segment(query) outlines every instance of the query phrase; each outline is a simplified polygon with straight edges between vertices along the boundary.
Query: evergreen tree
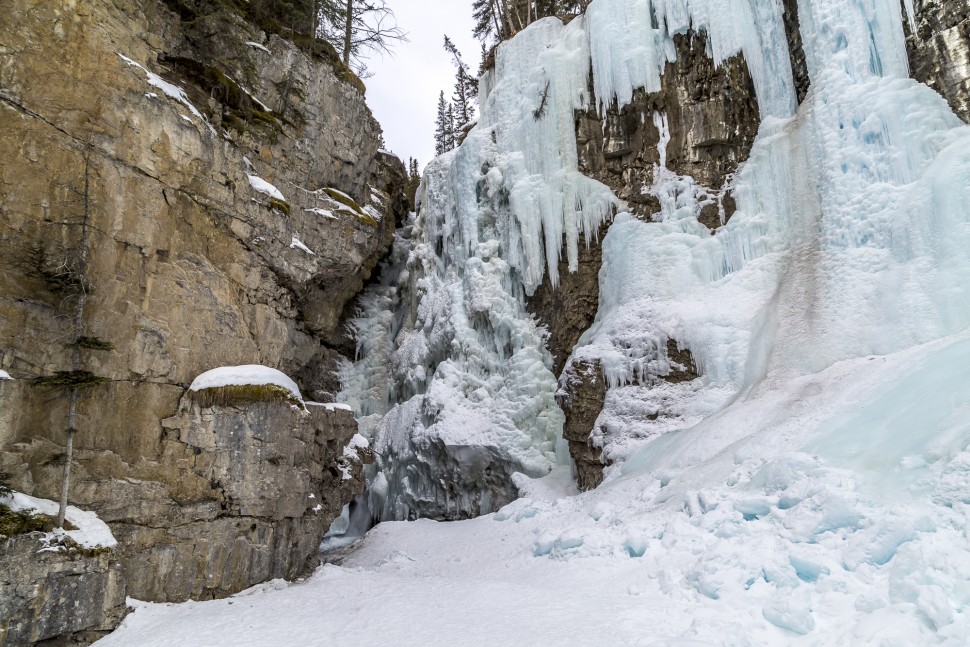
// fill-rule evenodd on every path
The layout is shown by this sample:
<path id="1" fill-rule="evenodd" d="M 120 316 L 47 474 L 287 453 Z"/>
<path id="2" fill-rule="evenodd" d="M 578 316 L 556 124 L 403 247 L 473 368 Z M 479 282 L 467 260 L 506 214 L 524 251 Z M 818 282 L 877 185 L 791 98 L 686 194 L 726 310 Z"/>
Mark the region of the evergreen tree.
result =
<path id="1" fill-rule="evenodd" d="M 440 155 L 452 149 L 450 138 L 452 130 L 449 121 L 449 105 L 445 99 L 444 93 L 442 90 L 439 95 L 435 125 L 435 151 L 436 155 Z"/>
<path id="2" fill-rule="evenodd" d="M 455 116 L 454 105 L 448 102 L 447 107 L 446 120 L 445 141 L 447 146 L 446 151 L 452 150 L 456 147 L 457 143 L 456 121 Z"/>
<path id="3" fill-rule="evenodd" d="M 478 80 L 472 77 L 457 48 L 447 35 L 444 38 L 444 48 L 452 56 L 453 62 L 457 67 L 455 88 L 453 97 L 454 111 L 454 131 L 456 138 L 475 117 L 475 109 L 473 103 L 478 91 Z"/>
<path id="4" fill-rule="evenodd" d="M 585 11 L 591 0 L 473 0 L 474 36 L 485 43 L 495 39 L 499 41 L 507 39 L 536 20 L 548 16 L 581 13 Z"/>
<path id="5" fill-rule="evenodd" d="M 413 208 L 414 207 L 417 192 L 421 179 L 418 162 L 415 158 L 410 158 L 408 166 L 408 176 L 405 188 L 405 192 Z"/>

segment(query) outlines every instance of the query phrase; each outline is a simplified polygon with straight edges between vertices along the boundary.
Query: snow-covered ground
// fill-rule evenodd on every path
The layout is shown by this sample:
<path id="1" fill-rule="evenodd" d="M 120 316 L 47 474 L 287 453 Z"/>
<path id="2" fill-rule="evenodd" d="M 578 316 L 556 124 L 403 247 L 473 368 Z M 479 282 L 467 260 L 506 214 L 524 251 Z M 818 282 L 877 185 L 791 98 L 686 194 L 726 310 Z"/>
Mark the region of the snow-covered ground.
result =
<path id="1" fill-rule="evenodd" d="M 850 360 L 736 404 L 696 428 L 659 437 L 627 463 L 624 475 L 589 493 L 575 494 L 567 471 L 558 470 L 541 481 L 521 481 L 528 495 L 492 515 L 464 522 L 391 522 L 378 525 L 338 566 L 326 565 L 304 584 L 262 586 L 228 600 L 177 605 L 143 605 L 98 646 L 183 646 L 354 645 L 626 645 L 661 646 L 830 645 L 861 646 L 966 645 L 970 635 L 970 545 L 967 534 L 970 497 L 970 392 L 965 388 L 970 356 L 970 334 L 963 334 L 891 355 Z"/>

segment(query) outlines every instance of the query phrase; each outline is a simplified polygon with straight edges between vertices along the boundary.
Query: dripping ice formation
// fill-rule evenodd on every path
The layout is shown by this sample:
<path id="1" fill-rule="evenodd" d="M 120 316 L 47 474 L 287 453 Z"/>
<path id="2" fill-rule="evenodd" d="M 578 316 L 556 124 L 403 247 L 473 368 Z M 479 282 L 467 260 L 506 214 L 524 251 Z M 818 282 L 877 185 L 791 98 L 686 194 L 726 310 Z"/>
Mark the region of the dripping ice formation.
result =
<path id="1" fill-rule="evenodd" d="M 561 469 L 542 479 L 515 478 L 521 497 L 489 516 L 452 523 L 381 523 L 340 566 L 328 565 L 304 585 L 245 598 L 246 604 L 200 603 L 185 610 L 161 604 L 138 610 L 104 646 L 189 644 L 200 626 L 235 644 L 300 643 L 324 635 L 360 644 L 640 645 L 958 647 L 970 644 L 970 398 L 967 387 L 970 348 L 970 131 L 937 94 L 907 77 L 901 9 L 895 0 L 799 0 L 796 6 L 812 87 L 796 109 L 790 78 L 766 73 L 755 84 L 764 122 L 735 183 L 738 211 L 713 234 L 697 222 L 701 194 L 693 179 L 660 167 L 649 187 L 663 208 L 651 222 L 636 219 L 570 167 L 571 133 L 532 116 L 552 73 L 547 118 L 563 124 L 571 102 L 629 100 L 635 87 L 654 82 L 671 35 L 691 25 L 713 30 L 710 55 L 720 60 L 740 50 L 753 70 L 784 69 L 788 46 L 780 39 L 780 2 L 763 0 L 594 0 L 586 22 L 539 21 L 501 48 L 496 73 L 486 80 L 486 118 L 460 149 L 433 162 L 424 180 L 421 212 L 398 237 L 379 284 L 367 294 L 358 322 L 360 360 L 343 371 L 343 399 L 352 404 L 382 458 L 371 478 L 370 512 L 379 519 L 464 516 L 501 504 L 474 460 L 487 455 L 495 468 L 540 475 L 553 464 L 558 418 L 542 333 L 526 315 L 521 301 L 550 250 L 542 217 L 558 228 L 556 211 L 515 212 L 511 198 L 517 182 L 531 181 L 537 201 L 562 188 L 619 212 L 604 239 L 599 312 L 571 359 L 599 362 L 610 388 L 594 433 L 613 464 L 600 487 L 580 495 L 561 484 Z M 657 351 L 671 338 L 689 347 L 702 377 L 682 384 L 653 383 Z M 565 203 L 561 231 L 581 240 L 598 211 L 571 220 Z M 591 65 L 596 97 L 572 95 Z M 522 147 L 491 132 L 520 127 Z M 663 133 L 666 115 L 658 111 L 652 122 Z M 650 419 L 660 406 L 674 415 Z M 448 490 L 434 479 L 468 488 Z"/>
<path id="2" fill-rule="evenodd" d="M 371 291 L 357 322 L 360 360 L 344 369 L 342 398 L 353 406 L 380 458 L 370 486 L 369 513 L 374 519 L 459 518 L 489 512 L 515 496 L 512 473 L 540 476 L 565 459 L 557 444 L 562 422 L 542 331 L 522 305 L 547 273 L 554 285 L 561 248 L 574 269 L 577 250 L 620 205 L 606 187 L 578 173 L 573 113 L 592 104 L 627 103 L 637 87 L 658 91 L 663 65 L 676 56 L 672 36 L 692 30 L 708 32 L 708 53 L 717 63 L 741 52 L 753 79 L 763 120 L 759 136 L 735 183 L 738 212 L 713 236 L 696 220 L 700 206 L 693 180 L 658 168 L 651 188 L 664 207 L 656 222 L 645 223 L 620 212 L 605 241 L 598 317 L 570 359 L 598 361 L 611 388 L 594 434 L 610 461 L 626 458 L 645 437 L 698 422 L 758 385 L 821 370 L 843 359 L 888 353 L 960 331 L 968 322 L 966 297 L 953 287 L 966 267 L 959 255 L 965 201 L 940 188 L 960 185 L 959 144 L 966 131 L 937 94 L 908 79 L 900 10 L 891 0 L 800 1 L 799 16 L 812 87 L 798 114 L 780 3 L 759 1 L 595 0 L 586 15 L 564 26 L 556 19 L 541 20 L 499 49 L 496 67 L 482 81 L 482 119 L 460 148 L 430 163 L 420 190 L 420 209 L 379 286 Z M 690 348 L 704 378 L 684 385 L 643 385 L 668 338 Z M 679 413 L 677 419 L 643 420 L 662 401 Z M 666 116 L 657 113 L 654 121 L 661 130 Z"/>
<path id="3" fill-rule="evenodd" d="M 382 284 L 365 297 L 362 315 L 356 322 L 361 360 L 343 370 L 341 398 L 353 406 L 378 455 L 379 473 L 373 474 L 367 510 L 377 519 L 460 518 L 491 512 L 515 497 L 514 473 L 539 477 L 568 460 L 561 446 L 562 413 L 555 401 L 557 384 L 545 346 L 545 333 L 525 310 L 524 297 L 540 284 L 547 272 L 554 283 L 562 246 L 570 267 L 576 269 L 578 245 L 588 241 L 619 204 L 607 187 L 578 173 L 574 113 L 588 105 L 589 49 L 583 18 L 564 26 L 555 18 L 540 21 L 498 50 L 495 70 L 483 82 L 481 118 L 460 148 L 431 162 L 419 190 L 418 216 L 399 245 Z"/>

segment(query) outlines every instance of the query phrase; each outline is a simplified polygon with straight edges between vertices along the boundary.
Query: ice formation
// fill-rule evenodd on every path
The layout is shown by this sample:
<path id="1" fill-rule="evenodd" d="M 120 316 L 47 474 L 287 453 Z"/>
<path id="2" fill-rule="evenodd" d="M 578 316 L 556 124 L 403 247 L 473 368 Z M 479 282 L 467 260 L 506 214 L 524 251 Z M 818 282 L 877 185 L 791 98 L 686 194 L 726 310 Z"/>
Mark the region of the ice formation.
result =
<path id="1" fill-rule="evenodd" d="M 394 259 L 385 273 L 382 286 L 366 296 L 361 317 L 356 322 L 361 360 L 344 370 L 342 398 L 353 405 L 378 454 L 381 473 L 372 478 L 370 512 L 378 519 L 399 519 L 420 516 L 457 518 L 490 512 L 516 496 L 510 477 L 516 471 L 539 477 L 564 459 L 560 445 L 562 414 L 555 402 L 556 381 L 544 343 L 544 334 L 524 308 L 524 298 L 548 275 L 555 284 L 562 247 L 570 266 L 575 268 L 579 245 L 590 239 L 618 204 L 608 188 L 578 173 L 573 111 L 587 106 L 589 48 L 583 18 L 564 26 L 554 18 L 536 22 L 518 38 L 499 49 L 494 75 L 484 83 L 481 120 L 459 149 L 430 163 L 419 191 L 419 213 L 404 237 L 398 240 Z"/>

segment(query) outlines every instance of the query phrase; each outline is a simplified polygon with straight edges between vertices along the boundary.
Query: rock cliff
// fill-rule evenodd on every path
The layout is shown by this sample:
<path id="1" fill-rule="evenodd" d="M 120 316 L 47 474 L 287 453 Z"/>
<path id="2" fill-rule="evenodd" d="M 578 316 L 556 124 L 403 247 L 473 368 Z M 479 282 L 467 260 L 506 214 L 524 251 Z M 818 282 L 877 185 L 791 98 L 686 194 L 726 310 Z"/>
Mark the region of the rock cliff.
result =
<path id="1" fill-rule="evenodd" d="M 970 123 L 970 5 L 962 0 L 913 0 L 915 25 L 904 20 L 911 74 L 915 79 L 929 85 L 946 99 L 956 114 Z"/>
<path id="2" fill-rule="evenodd" d="M 348 411 L 297 411 L 276 402 L 204 409 L 184 398 L 192 378 L 214 366 L 264 364 L 295 377 L 307 399 L 329 401 L 337 388 L 333 371 L 349 343 L 343 325 L 344 311 L 390 245 L 395 225 L 407 211 L 401 162 L 379 151 L 380 129 L 365 104 L 360 83 L 320 44 L 310 53 L 275 35 L 268 36 L 234 14 L 220 14 L 185 22 L 163 2 L 15 0 L 0 5 L 0 140 L 8 153 L 0 169 L 0 366 L 17 379 L 0 386 L 0 469 L 12 474 L 12 485 L 28 494 L 57 499 L 64 454 L 67 403 L 66 390 L 35 381 L 72 369 L 75 306 L 80 290 L 87 296 L 80 323 L 83 336 L 97 342 L 80 349 L 82 368 L 100 379 L 80 392 L 71 503 L 95 510 L 112 526 L 121 544 L 115 553 L 129 595 L 158 602 L 224 596 L 271 577 L 295 577 L 312 565 L 322 533 L 360 487 L 359 467 L 339 465 L 356 425 Z"/>

